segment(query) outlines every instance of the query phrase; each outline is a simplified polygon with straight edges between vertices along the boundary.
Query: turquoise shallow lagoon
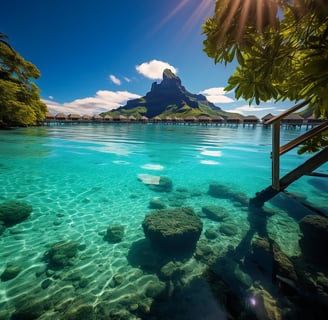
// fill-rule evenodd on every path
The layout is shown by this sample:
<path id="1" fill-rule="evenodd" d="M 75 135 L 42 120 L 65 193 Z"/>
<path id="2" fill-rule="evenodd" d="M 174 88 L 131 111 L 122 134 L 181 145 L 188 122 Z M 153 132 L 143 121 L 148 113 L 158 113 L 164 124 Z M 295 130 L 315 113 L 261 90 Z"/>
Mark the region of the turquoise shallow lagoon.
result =
<path id="1" fill-rule="evenodd" d="M 265 235 L 276 242 L 285 256 L 294 258 L 300 256 L 299 240 L 301 236 L 299 220 L 310 212 L 282 194 L 267 203 L 261 212 L 266 214 L 265 229 L 248 231 L 253 227 L 248 206 L 235 202 L 233 196 L 213 197 L 209 192 L 210 184 L 220 184 L 232 194 L 248 199 L 271 184 L 271 128 L 262 128 L 137 124 L 73 125 L 26 128 L 0 132 L 0 203 L 11 199 L 32 204 L 33 210 L 29 218 L 18 224 L 6 228 L 0 238 L 0 275 L 9 264 L 20 266 L 20 272 L 12 279 L 0 282 L 0 319 L 228 319 L 229 305 L 227 298 L 221 299 L 220 284 L 221 279 L 239 302 L 235 307 L 252 313 L 259 319 L 282 319 L 287 303 L 281 303 L 281 294 L 265 271 L 258 277 L 248 270 L 243 255 L 247 255 L 248 245 L 242 250 L 246 236 L 248 242 Z M 145 238 L 142 226 L 145 215 L 151 211 L 150 202 L 155 200 L 161 202 L 168 208 L 191 207 L 202 220 L 203 230 L 194 252 L 186 256 L 178 256 L 157 252 Z M 303 177 L 287 189 L 298 197 L 328 214 L 328 205 L 326 199 L 328 184 L 323 178 Z M 79 248 L 68 264 L 60 268 L 53 268 L 46 256 L 53 244 L 61 241 L 74 241 Z M 222 232 L 222 223 L 209 218 L 201 209 L 206 206 L 220 206 L 228 213 L 229 225 L 235 226 L 232 232 Z M 306 160 L 307 156 L 298 156 L 296 150 L 282 157 L 281 167 L 282 175 Z M 104 239 L 108 225 L 124 226 L 124 236 L 121 242 L 110 243 Z M 167 176 L 174 186 L 170 192 L 158 192 L 150 188 L 148 183 Z M 282 144 L 299 135 L 303 129 L 282 129 Z M 263 296 L 261 310 L 246 301 L 249 294 L 254 294 Z M 226 258 L 233 250 L 238 251 L 239 258 Z M 218 275 L 220 279 L 209 276 L 209 269 Z M 328 167 L 323 165 L 319 171 L 327 173 Z M 165 266 L 172 271 L 165 274 Z"/>

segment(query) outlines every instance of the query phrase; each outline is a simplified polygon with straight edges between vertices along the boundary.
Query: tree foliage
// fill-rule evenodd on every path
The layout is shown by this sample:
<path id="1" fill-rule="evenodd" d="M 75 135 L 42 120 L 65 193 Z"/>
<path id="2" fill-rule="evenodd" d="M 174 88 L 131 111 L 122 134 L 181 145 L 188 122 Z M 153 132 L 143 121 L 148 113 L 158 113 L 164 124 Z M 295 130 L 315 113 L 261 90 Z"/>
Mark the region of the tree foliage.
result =
<path id="1" fill-rule="evenodd" d="M 41 101 L 38 88 L 34 82 L 30 79 L 38 79 L 40 76 L 40 72 L 32 63 L 27 61 L 14 50 L 6 41 L 7 37 L 0 32 L 0 126 L 35 125 L 38 121 L 43 120 L 47 111 L 47 106 Z"/>
<path id="2" fill-rule="evenodd" d="M 256 104 L 272 99 L 276 101 L 288 99 L 292 101 L 310 100 L 309 105 L 314 111 L 317 116 L 328 117 L 328 2 L 324 0 L 217 0 L 213 18 L 208 18 L 202 29 L 206 35 L 204 43 L 204 51 L 217 63 L 230 63 L 236 58 L 239 64 L 234 73 L 230 76 L 226 90 L 235 90 L 236 99 L 243 98 L 251 104 L 254 100 Z"/>

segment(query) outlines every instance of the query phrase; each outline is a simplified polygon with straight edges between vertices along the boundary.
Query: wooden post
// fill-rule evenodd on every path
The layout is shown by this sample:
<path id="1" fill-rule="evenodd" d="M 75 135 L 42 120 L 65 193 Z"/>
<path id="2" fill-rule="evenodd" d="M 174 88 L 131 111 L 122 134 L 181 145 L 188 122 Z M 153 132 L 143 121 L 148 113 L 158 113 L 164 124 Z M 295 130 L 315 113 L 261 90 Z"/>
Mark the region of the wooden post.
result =
<path id="1" fill-rule="evenodd" d="M 279 191 L 280 189 L 280 182 L 279 184 L 280 176 L 280 125 L 280 120 L 279 120 L 275 122 L 274 121 L 272 128 L 272 152 L 271 156 L 272 160 L 272 188 L 275 190 Z"/>

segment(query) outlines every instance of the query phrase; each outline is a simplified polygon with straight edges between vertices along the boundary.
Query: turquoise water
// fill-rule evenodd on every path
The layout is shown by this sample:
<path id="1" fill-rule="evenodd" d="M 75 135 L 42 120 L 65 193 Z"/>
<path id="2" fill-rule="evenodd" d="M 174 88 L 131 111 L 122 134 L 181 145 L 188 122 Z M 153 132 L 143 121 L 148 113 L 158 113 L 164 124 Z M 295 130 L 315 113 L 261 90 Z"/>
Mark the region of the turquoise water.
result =
<path id="1" fill-rule="evenodd" d="M 250 198 L 271 184 L 271 130 L 260 127 L 252 128 L 231 128 L 227 127 L 131 124 L 111 124 L 107 125 L 75 125 L 29 128 L 0 132 L 0 202 L 15 200 L 27 202 L 33 206 L 33 212 L 27 220 L 6 229 L 0 237 L 0 275 L 10 262 L 21 266 L 22 270 L 14 279 L 0 282 L 0 319 L 7 319 L 28 300 L 36 311 L 31 319 L 78 319 L 80 310 L 87 310 L 85 319 L 110 319 L 111 312 L 119 314 L 118 319 L 160 319 L 159 310 L 163 314 L 162 319 L 211 319 L 226 318 L 223 305 L 216 300 L 203 279 L 204 271 L 213 259 L 224 256 L 227 251 L 237 247 L 249 228 L 248 209 L 226 198 L 216 198 L 208 194 L 210 183 L 216 183 L 228 187 L 231 193 Z M 210 258 L 195 254 L 179 261 L 183 274 L 178 284 L 163 280 L 158 271 L 168 260 L 145 244 L 142 222 L 146 214 L 150 212 L 149 203 L 155 197 L 170 207 L 192 207 L 201 218 L 204 225 L 199 243 L 210 248 Z M 303 209 L 280 196 L 264 206 L 275 213 L 267 221 L 267 232 L 280 246 L 282 251 L 289 256 L 298 256 L 300 232 L 294 213 L 301 217 Z M 62 240 L 74 240 L 81 246 L 73 264 L 59 270 L 47 269 L 44 256 L 51 245 Z M 220 224 L 203 216 L 202 206 L 217 205 L 225 208 L 230 213 L 230 222 L 237 226 L 237 232 L 229 236 L 217 232 L 216 239 L 209 239 L 203 234 L 206 229 L 218 230 Z M 307 177 L 296 183 L 289 189 L 326 211 L 327 206 L 322 188 L 327 186 L 320 180 Z M 103 240 L 107 225 L 124 225 L 124 237 L 121 242 L 112 244 Z M 296 151 L 282 156 L 281 173 L 286 173 L 305 160 L 308 156 L 298 156 Z M 166 193 L 152 191 L 146 184 L 163 176 L 170 178 L 173 184 L 173 191 Z M 149 293 L 149 287 L 155 283 L 165 286 L 166 293 L 158 297 Z M 282 143 L 300 134 L 301 130 L 282 130 Z M 170 291 L 177 292 L 181 302 L 178 307 L 172 307 Z M 191 294 L 186 288 L 190 288 L 197 283 Z M 321 171 L 327 173 L 327 166 L 322 166 Z"/>

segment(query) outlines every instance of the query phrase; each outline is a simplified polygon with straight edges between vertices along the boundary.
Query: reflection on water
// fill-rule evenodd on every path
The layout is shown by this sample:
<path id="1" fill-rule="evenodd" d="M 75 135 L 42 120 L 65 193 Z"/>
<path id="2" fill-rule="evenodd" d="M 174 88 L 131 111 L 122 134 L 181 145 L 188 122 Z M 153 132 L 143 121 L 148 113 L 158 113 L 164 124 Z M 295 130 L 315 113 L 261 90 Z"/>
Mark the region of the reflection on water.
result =
<path id="1" fill-rule="evenodd" d="M 323 319 L 327 310 L 327 263 L 321 244 L 327 241 L 326 218 L 316 216 L 284 195 L 279 195 L 262 208 L 249 207 L 248 199 L 270 184 L 271 165 L 270 160 L 271 130 L 263 128 L 234 128 L 218 127 L 111 124 L 107 125 L 75 125 L 19 129 L 0 133 L 0 319 L 295 319 Z M 193 251 L 183 251 L 189 240 L 168 251 L 154 244 L 160 224 L 166 237 L 179 237 L 192 222 L 181 220 L 179 211 L 173 221 L 158 220 L 154 225 L 154 236 L 150 239 L 145 237 L 143 224 L 146 215 L 158 209 L 169 213 L 178 208 L 191 208 L 201 220 L 202 232 Z M 326 199 L 327 183 L 323 178 L 304 177 L 288 188 L 302 201 L 318 205 L 323 212 L 328 212 Z M 304 160 L 295 151 L 282 157 L 282 171 L 289 171 Z M 300 132 L 284 130 L 282 135 L 283 139 L 291 139 Z M 32 205 L 33 211 L 25 215 L 21 208 L 26 204 Z M 191 232 L 182 239 L 193 237 Z M 327 173 L 327 165 L 320 169 Z"/>

